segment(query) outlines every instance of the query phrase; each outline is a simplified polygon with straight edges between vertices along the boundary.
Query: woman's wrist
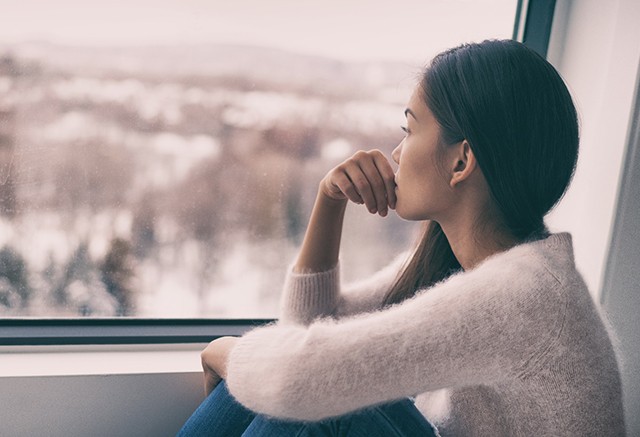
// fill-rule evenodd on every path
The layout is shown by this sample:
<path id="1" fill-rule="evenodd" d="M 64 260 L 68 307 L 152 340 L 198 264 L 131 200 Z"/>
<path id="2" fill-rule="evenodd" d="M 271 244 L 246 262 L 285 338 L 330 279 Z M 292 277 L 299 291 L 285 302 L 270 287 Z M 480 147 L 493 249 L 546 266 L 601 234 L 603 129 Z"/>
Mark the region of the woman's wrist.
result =
<path id="1" fill-rule="evenodd" d="M 337 263 L 344 215 L 347 203 L 347 199 L 336 199 L 326 194 L 320 188 L 315 202 L 311 217 L 299 256 L 294 266 L 294 272 L 322 272 L 332 269 Z"/>
<path id="2" fill-rule="evenodd" d="M 318 192 L 315 201 L 317 206 L 335 210 L 336 213 L 342 213 L 348 203 L 348 199 L 344 198 L 337 198 L 332 195 L 328 193 L 321 187 Z"/>

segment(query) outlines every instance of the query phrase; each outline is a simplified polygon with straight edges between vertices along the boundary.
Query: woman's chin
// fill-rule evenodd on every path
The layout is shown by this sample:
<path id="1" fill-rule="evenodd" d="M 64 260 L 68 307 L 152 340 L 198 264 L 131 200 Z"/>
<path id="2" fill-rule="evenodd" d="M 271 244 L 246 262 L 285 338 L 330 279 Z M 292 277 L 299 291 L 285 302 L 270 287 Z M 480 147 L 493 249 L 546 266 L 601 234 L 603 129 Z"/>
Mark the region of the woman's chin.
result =
<path id="1" fill-rule="evenodd" d="M 399 217 L 405 220 L 412 220 L 406 215 L 406 211 L 402 208 L 402 206 L 401 202 L 397 201 L 396 200 L 395 212 Z"/>
<path id="2" fill-rule="evenodd" d="M 396 206 L 395 211 L 398 216 L 403 219 L 409 221 L 422 221 L 430 219 L 425 213 L 425 211 L 407 209 L 405 204 L 404 206 L 399 198 L 396 202 Z"/>

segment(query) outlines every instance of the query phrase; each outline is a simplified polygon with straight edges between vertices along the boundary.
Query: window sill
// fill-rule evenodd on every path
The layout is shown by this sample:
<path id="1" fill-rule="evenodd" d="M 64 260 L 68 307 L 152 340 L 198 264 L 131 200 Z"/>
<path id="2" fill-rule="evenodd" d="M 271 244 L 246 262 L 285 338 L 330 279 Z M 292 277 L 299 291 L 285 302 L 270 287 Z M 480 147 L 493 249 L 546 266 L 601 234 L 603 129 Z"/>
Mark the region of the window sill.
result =
<path id="1" fill-rule="evenodd" d="M 271 319 L 153 319 L 131 318 L 71 318 L 49 319 L 27 318 L 0 319 L 0 346 L 45 345 L 58 345 L 165 344 L 206 343 L 220 336 L 233 335 L 241 335 L 251 329 L 272 321 Z"/>
<path id="2" fill-rule="evenodd" d="M 116 345 L 50 346 L 0 346 L 0 377 L 62 376 L 95 375 L 152 374 L 165 373 L 192 373 L 201 372 L 200 353 L 207 343 L 193 343 L 189 344 L 139 345 Z"/>

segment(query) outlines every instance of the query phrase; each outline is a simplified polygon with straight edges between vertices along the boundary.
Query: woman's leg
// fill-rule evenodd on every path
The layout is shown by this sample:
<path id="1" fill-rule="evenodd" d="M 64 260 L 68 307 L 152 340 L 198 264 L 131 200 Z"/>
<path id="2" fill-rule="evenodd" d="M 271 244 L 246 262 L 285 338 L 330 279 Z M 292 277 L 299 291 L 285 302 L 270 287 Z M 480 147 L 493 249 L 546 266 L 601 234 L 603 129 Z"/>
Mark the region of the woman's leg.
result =
<path id="1" fill-rule="evenodd" d="M 338 422 L 335 435 L 354 437 L 380 437 L 393 436 L 402 437 L 417 436 L 434 437 L 438 435 L 436 429 L 420 412 L 411 400 L 407 399 L 397 401 L 358 411 L 351 414 Z"/>
<path id="2" fill-rule="evenodd" d="M 178 434 L 178 437 L 211 436 L 229 436 L 260 437 L 279 436 L 307 437 L 334 436 L 363 437 L 390 437 L 437 436 L 435 429 L 417 409 L 412 401 L 405 399 L 361 410 L 335 418 L 317 422 L 297 422 L 280 420 L 258 415 L 243 407 L 230 395 L 223 380 L 198 408 L 188 420 Z"/>
<path id="3" fill-rule="evenodd" d="M 437 436 L 435 429 L 417 409 L 412 401 L 408 399 L 404 399 L 390 403 L 357 411 L 340 417 L 319 422 L 292 422 L 277 420 L 258 415 L 251 423 L 243 435 L 245 437 L 289 436 L 294 437 L 327 437 L 331 436 L 358 437 L 411 437 L 418 436 L 433 437 Z"/>
<path id="4" fill-rule="evenodd" d="M 221 381 L 190 417 L 179 432 L 177 437 L 201 437 L 210 436 L 231 437 L 236 436 L 240 437 L 255 417 L 256 414 L 245 408 L 234 399 L 229 393 L 225 382 Z"/>

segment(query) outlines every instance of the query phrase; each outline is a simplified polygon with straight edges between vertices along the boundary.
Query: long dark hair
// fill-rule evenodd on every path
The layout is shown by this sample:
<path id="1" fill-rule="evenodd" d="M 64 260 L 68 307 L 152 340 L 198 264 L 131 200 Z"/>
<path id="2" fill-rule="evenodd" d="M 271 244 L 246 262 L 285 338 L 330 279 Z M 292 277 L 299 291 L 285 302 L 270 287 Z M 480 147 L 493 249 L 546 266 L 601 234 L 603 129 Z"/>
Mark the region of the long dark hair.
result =
<path id="1" fill-rule="evenodd" d="M 571 96 L 558 72 L 544 58 L 522 44 L 512 40 L 488 40 L 481 43 L 465 44 L 438 54 L 423 73 L 421 83 L 425 103 L 434 115 L 441 129 L 440 142 L 444 147 L 467 140 L 484 175 L 506 231 L 520 241 L 534 240 L 549 235 L 543 218 L 563 196 L 574 173 L 578 154 L 579 133 L 577 115 Z M 446 278 L 461 268 L 439 223 L 432 221 L 427 224 L 423 235 L 412 256 L 386 297 L 385 304 L 397 303 L 413 295 L 418 288 L 428 287 Z"/>

